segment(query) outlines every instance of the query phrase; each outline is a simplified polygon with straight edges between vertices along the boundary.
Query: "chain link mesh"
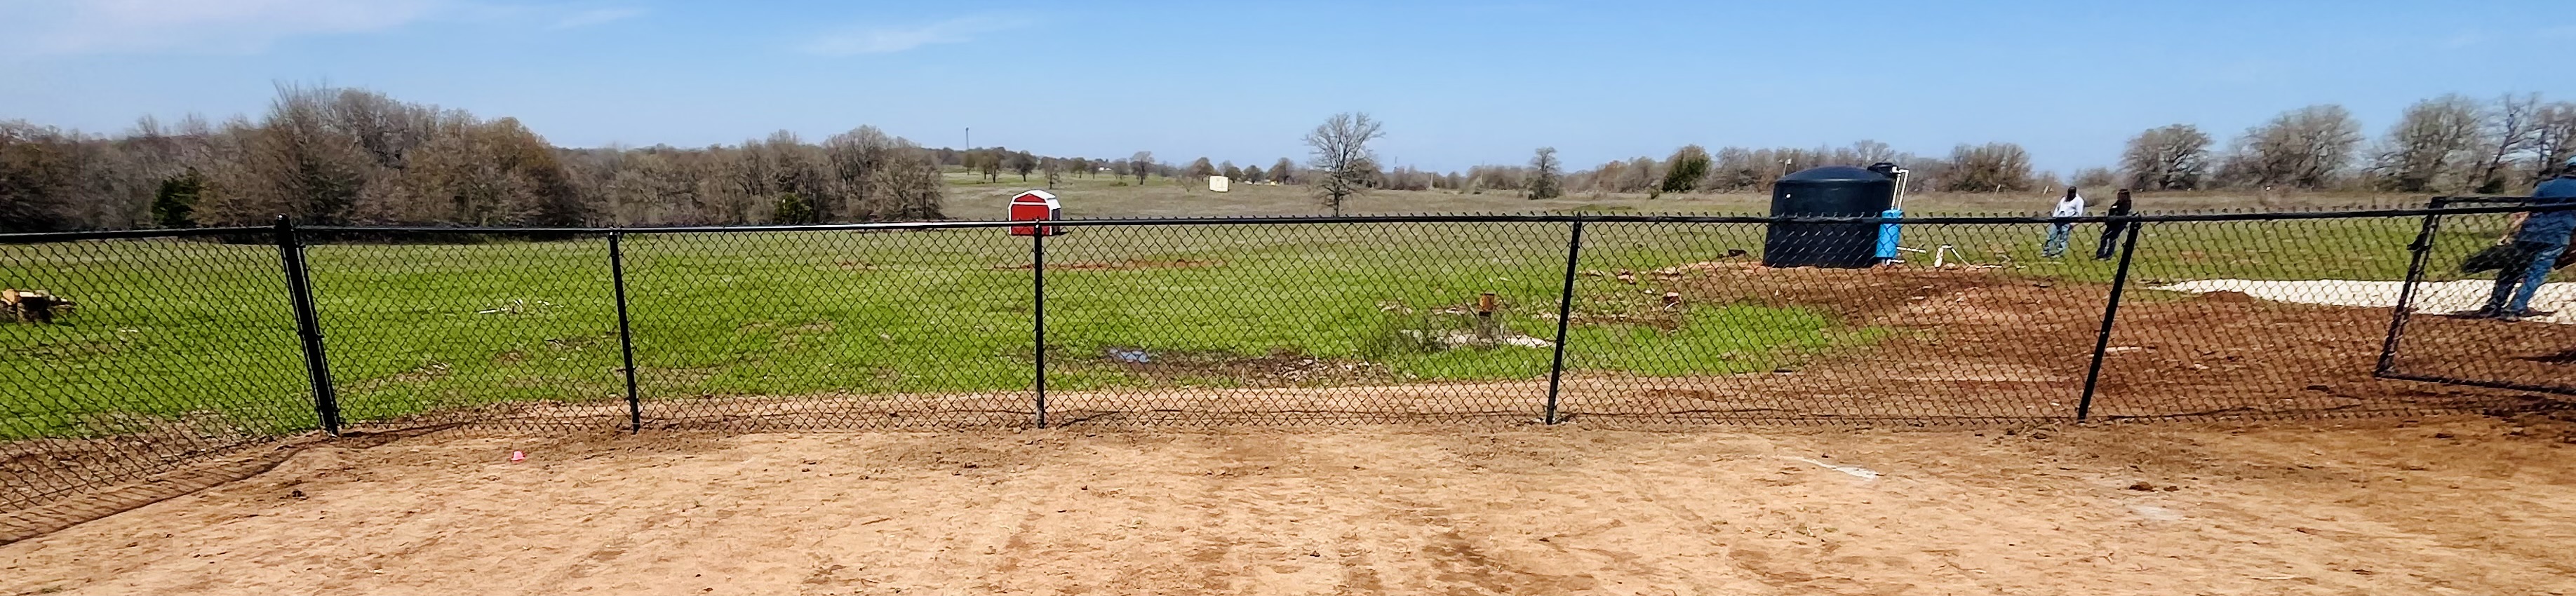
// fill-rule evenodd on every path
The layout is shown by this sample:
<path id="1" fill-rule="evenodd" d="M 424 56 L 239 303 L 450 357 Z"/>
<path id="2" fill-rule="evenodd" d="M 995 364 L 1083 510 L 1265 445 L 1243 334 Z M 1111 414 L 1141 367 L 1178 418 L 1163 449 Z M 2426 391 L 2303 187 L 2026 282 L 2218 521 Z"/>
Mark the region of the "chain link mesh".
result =
<path id="1" fill-rule="evenodd" d="M 311 431 L 316 425 L 277 248 L 266 233 L 178 238 L 123 239 L 0 245 L 0 286 L 19 292 L 35 290 L 67 304 L 48 307 L 22 296 L 0 312 L 0 510 L 15 509 L 144 477 L 272 437 Z"/>
<path id="2" fill-rule="evenodd" d="M 711 230 L 305 230 L 300 273 L 268 229 L 172 233 L 174 237 L 29 236 L 0 245 L 0 287 L 46 291 L 70 306 L 14 314 L 0 329 L 0 510 L 24 511 L 200 462 L 274 463 L 243 448 L 309 440 L 332 410 L 350 433 L 463 425 L 521 431 L 707 429 L 737 431 L 1093 425 L 1312 424 L 1419 421 L 1618 424 L 1821 423 L 1921 424 L 2194 417 L 2301 417 L 2565 408 L 2560 399 L 2477 386 L 2563 392 L 2576 364 L 2576 325 L 2437 316 L 2483 298 L 2492 278 L 2457 265 L 2495 240 L 2506 214 L 2442 213 L 2420 257 L 2409 247 L 2427 228 L 2425 215 L 2238 216 L 2107 222 L 2003 218 L 1904 222 L 1894 262 L 1880 263 L 1879 222 L 1643 217 L 1359 218 L 1345 221 L 1065 222 L 1066 234 L 1039 238 L 980 223 Z M 316 404 L 289 280 L 307 274 L 335 401 Z M 1771 267 L 1824 261 L 1853 268 Z"/>
<path id="3" fill-rule="evenodd" d="M 597 235 L 577 237 L 380 233 L 321 234 L 307 240 L 306 259 L 342 418 L 355 430 L 370 431 L 470 422 L 486 427 L 511 430 L 610 429 L 627 427 L 615 302 L 606 239 Z"/>
<path id="4" fill-rule="evenodd" d="M 628 236 L 625 256 L 646 428 L 705 428 L 740 431 L 1022 425 L 1034 422 L 1033 286 L 1029 242 L 996 228 L 889 231 L 816 231 L 642 235 Z"/>
<path id="5" fill-rule="evenodd" d="M 2576 395 L 2576 287 L 2564 281 L 2545 284 L 2534 296 L 2528 321 L 2510 323 L 2478 312 L 2498 299 L 2499 278 L 2521 278 L 2527 270 L 2522 263 L 2501 263 L 2492 258 L 2508 248 L 2509 214 L 2447 214 L 2414 219 L 2428 235 L 2417 282 L 2404 297 L 2411 307 L 2390 331 L 2385 369 L 2389 377 L 2570 395 Z M 2493 406 L 2500 408 L 2544 408 L 2558 406 L 2557 401 L 2531 396 L 2517 404 Z M 2434 203 L 2472 205 L 2515 204 L 2519 201 L 2490 199 L 2443 200 Z M 2569 270 L 2561 268 L 2551 278 L 2564 280 Z"/>

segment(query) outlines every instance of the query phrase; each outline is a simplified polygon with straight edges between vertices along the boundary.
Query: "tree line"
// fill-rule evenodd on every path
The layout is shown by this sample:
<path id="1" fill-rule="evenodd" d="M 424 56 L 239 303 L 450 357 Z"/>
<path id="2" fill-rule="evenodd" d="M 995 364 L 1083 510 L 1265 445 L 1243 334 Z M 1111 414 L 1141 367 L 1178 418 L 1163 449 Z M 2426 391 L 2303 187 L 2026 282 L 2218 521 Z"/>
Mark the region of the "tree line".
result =
<path id="1" fill-rule="evenodd" d="M 731 146 L 570 149 L 553 146 L 512 118 L 484 119 L 463 111 L 402 102 L 368 90 L 282 85 L 264 113 L 213 122 L 193 116 L 168 125 L 147 117 L 122 135 L 102 136 L 13 121 L 0 122 L 0 232 L 261 225 L 282 214 L 310 224 L 510 226 L 685 225 L 939 219 L 943 187 L 936 155 L 908 141 L 865 126 L 813 143 L 784 131 Z"/>
<path id="2" fill-rule="evenodd" d="M 2329 104 L 2292 109 L 2243 131 L 2225 144 L 2193 124 L 2175 124 L 2148 129 L 2128 139 L 2117 167 L 2085 167 L 2066 177 L 2033 169 L 2030 152 L 2016 143 L 1959 144 L 1945 155 L 1921 155 L 1894 150 L 1885 143 L 1864 140 L 1846 146 L 1809 149 L 1683 146 L 1665 157 L 1639 156 L 1567 173 L 1553 148 L 1539 148 L 1528 164 L 1472 166 L 1463 172 L 1438 173 L 1407 167 L 1380 170 L 1368 159 L 1356 160 L 1355 180 L 1366 189 L 1518 192 L 1533 199 L 1584 193 L 1768 192 L 1773 181 L 1797 170 L 1824 165 L 1864 166 L 1888 161 L 1909 168 L 1908 191 L 2023 192 L 2069 186 L 2165 191 L 2212 190 L 2318 190 L 2435 193 L 2511 194 L 2527 189 L 2576 154 L 2576 101 L 2545 101 L 2537 94 L 2512 94 L 2485 100 L 2451 94 L 2416 102 L 2382 135 L 2373 140 L 2347 108 Z"/>
<path id="3" fill-rule="evenodd" d="M 193 116 L 168 125 L 147 117 L 122 135 L 97 135 L 0 120 L 0 232 L 263 224 L 280 213 L 313 224 L 519 226 L 696 225 L 935 219 L 942 217 L 943 167 L 973 172 L 986 182 L 1100 176 L 1142 184 L 1155 175 L 1190 185 L 1216 175 L 1243 182 L 1300 184 L 1336 211 L 1349 196 L 1374 189 L 1512 193 L 1534 198 L 1613 193 L 1767 192 L 1775 179 L 1808 167 L 1893 162 L 1910 169 L 1909 191 L 2024 192 L 2070 185 L 2160 191 L 2224 189 L 2506 194 L 2522 190 L 2576 153 L 2576 102 L 2544 100 L 2535 93 L 2480 99 L 2452 94 L 2416 102 L 2374 140 L 2341 105 L 2318 105 L 2289 110 L 2245 130 L 2224 143 L 2193 124 L 2149 128 L 2128 140 L 2117 166 L 2084 168 L 2067 177 L 2034 170 L 2028 150 L 2009 142 L 1958 145 L 1943 155 L 1915 155 L 1872 140 L 1818 148 L 1682 147 L 1663 157 L 1641 156 L 1568 172 L 1552 148 L 1539 148 L 1525 164 L 1483 165 L 1442 173 L 1405 166 L 1383 168 L 1367 144 L 1385 135 L 1384 124 L 1363 114 L 1337 114 L 1305 136 L 1309 160 L 1278 159 L 1268 167 L 1200 159 L 1168 163 L 1143 150 L 1123 158 L 1051 157 L 1008 148 L 928 149 L 866 125 L 813 143 L 785 130 L 735 145 L 572 148 L 554 147 L 511 118 L 483 119 L 469 113 L 398 101 L 368 90 L 281 85 L 265 113 L 213 122 Z"/>

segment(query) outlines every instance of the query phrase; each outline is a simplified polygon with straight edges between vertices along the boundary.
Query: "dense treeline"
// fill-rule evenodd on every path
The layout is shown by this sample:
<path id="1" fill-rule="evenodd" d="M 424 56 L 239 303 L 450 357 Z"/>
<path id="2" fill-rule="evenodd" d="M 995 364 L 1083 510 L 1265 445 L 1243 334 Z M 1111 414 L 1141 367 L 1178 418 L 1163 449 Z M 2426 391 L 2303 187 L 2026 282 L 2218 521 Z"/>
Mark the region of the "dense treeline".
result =
<path id="1" fill-rule="evenodd" d="M 1117 159 L 1043 156 L 1005 148 L 925 149 L 867 126 L 811 142 L 785 131 L 732 146 L 571 149 L 554 147 L 511 118 L 485 120 L 464 112 L 402 102 L 366 90 L 283 86 L 265 114 L 215 123 L 193 117 L 168 125 L 147 118 L 123 135 L 101 136 L 0 120 L 0 232 L 258 224 L 283 213 L 311 223 L 508 226 L 688 225 L 930 219 L 941 218 L 942 168 L 960 168 L 990 182 L 1057 183 L 1067 177 L 1105 176 L 1142 185 L 1154 176 L 1193 186 L 1214 175 L 1250 183 L 1319 184 L 1340 188 L 1507 193 L 1539 198 L 1610 193 L 1764 192 L 1782 175 L 1809 167 L 1894 162 L 1911 169 L 1911 191 L 2026 192 L 2073 185 L 2162 191 L 2218 189 L 2484 193 L 2518 192 L 2576 153 L 2576 102 L 2545 102 L 2536 93 L 2483 100 L 2452 94 L 2415 103 L 2375 141 L 2343 106 L 2319 105 L 2287 111 L 2224 142 L 2190 123 L 2156 127 L 2129 139 L 2117 167 L 2084 168 L 2067 179 L 2033 169 L 2030 153 L 2014 143 L 1963 144 L 1942 155 L 1914 155 L 1874 141 L 1815 148 L 1682 147 L 1663 157 L 1639 156 L 1571 172 L 1545 147 L 1526 165 L 1482 165 L 1446 174 L 1407 166 L 1381 168 L 1364 148 L 1330 164 L 1281 158 L 1266 167 L 1200 158 L 1181 164 L 1156 159 L 1148 150 Z"/>
<path id="2" fill-rule="evenodd" d="M 735 146 L 557 149 L 511 118 L 485 120 L 465 112 L 402 102 L 366 90 L 284 86 L 261 118 L 235 117 L 219 124 L 192 117 L 169 126 L 147 118 L 126 134 L 108 137 L 0 121 L 0 231 L 259 225 L 282 213 L 313 224 L 524 226 L 788 223 L 939 218 L 943 187 L 934 153 L 866 126 L 811 144 L 786 131 Z"/>
<path id="3" fill-rule="evenodd" d="M 1483 165 L 1445 174 L 1401 168 L 1373 175 L 1374 187 L 1405 190 L 1514 191 L 1540 198 L 1579 193 L 1768 192 L 1771 181 L 1800 169 L 1824 165 L 1864 166 L 1885 160 L 1911 169 L 1910 191 L 2021 192 L 2066 186 L 2117 187 L 2154 191 L 2228 189 L 2271 191 L 2306 190 L 2506 194 L 2524 190 L 2576 153 L 2576 102 L 2545 102 L 2537 94 L 2509 95 L 2485 101 L 2454 94 L 2414 103 L 2377 141 L 2366 136 L 2358 119 L 2340 105 L 2319 105 L 2290 110 L 2244 131 L 2222 147 L 2213 136 L 2188 123 L 2153 128 L 2129 139 L 2118 167 L 2083 168 L 2070 179 L 2032 169 L 2030 154 L 2018 144 L 2003 142 L 1956 146 L 1946 155 L 1930 156 L 1901 152 L 1874 141 L 1811 149 L 1684 146 L 1660 160 L 1650 155 L 1606 162 L 1590 169 L 1559 174 L 1551 148 L 1530 165 Z M 1546 161 L 1549 172 L 1540 174 L 1538 162 Z"/>

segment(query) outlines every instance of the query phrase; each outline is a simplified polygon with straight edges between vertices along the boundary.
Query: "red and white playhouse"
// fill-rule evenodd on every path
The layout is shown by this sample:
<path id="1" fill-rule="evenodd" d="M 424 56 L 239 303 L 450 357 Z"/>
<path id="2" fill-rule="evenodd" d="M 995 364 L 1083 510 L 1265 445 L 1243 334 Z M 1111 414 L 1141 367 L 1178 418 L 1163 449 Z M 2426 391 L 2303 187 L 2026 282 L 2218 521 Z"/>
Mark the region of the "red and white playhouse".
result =
<path id="1" fill-rule="evenodd" d="M 1061 206 L 1056 196 L 1043 190 L 1030 190 L 1013 197 L 1009 205 L 1008 218 L 1013 221 L 1040 221 L 1061 219 Z M 1010 228 L 1011 235 L 1028 236 L 1045 235 L 1050 236 L 1063 234 L 1065 230 L 1059 226 L 1014 226 Z"/>

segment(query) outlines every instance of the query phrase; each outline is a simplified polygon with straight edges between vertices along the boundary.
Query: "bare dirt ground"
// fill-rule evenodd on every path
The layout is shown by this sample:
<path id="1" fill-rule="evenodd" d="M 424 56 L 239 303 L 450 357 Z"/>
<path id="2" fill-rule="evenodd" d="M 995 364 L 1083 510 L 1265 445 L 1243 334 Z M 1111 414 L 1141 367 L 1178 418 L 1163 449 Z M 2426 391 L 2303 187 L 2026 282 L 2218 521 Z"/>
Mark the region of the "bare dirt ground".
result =
<path id="1" fill-rule="evenodd" d="M 493 435 L 491 428 L 612 428 L 624 423 L 623 403 L 539 404 L 439 417 L 498 421 L 478 432 L 372 437 L 254 449 L 72 505 L 118 514 L 61 530 L 84 510 L 0 519 L 0 561 L 0 593 L 1295 593 L 1914 594 L 1971 593 L 2564 593 L 2576 591 L 2576 567 L 2555 550 L 2576 541 L 2576 410 L 2557 397 L 2370 379 L 2386 309 L 2275 302 L 2236 292 L 2141 297 L 2122 311 L 2094 415 L 2157 421 L 2069 427 L 2106 288 L 1982 272 L 1775 270 L 1719 262 L 1657 278 L 1688 302 L 1752 302 L 1820 308 L 1848 325 L 1884 330 L 1879 341 L 1769 373 L 1657 378 L 1588 373 L 1568 378 L 1559 427 L 1536 427 L 1544 380 L 1344 387 L 1149 388 L 1051 393 L 1055 430 L 1032 430 L 1029 394 L 671 398 L 647 400 L 648 434 Z M 2576 326 L 2426 319 L 2406 362 L 2511 378 L 2565 376 Z M 827 428 L 976 427 L 950 433 L 718 434 Z M 1833 422 L 1830 428 L 1708 429 L 1709 421 Z M 1637 424 L 1689 424 L 1683 432 L 1638 431 Z M 1338 427 L 1364 422 L 1485 423 Z M 1937 430 L 1889 428 L 1969 422 Z"/>
<path id="2" fill-rule="evenodd" d="M 1070 429 L 1025 432 L 588 436 L 538 438 L 438 433 L 366 447 L 309 448 L 270 472 L 0 548 L 0 594 L 563 594 L 990 594 L 2262 594 L 2361 593 L 2562 594 L 2575 591 L 2576 469 L 2568 422 L 2453 417 L 2245 427 L 2191 424 L 1921 431 L 1853 429 L 1663 432 L 1561 427 L 1248 429 L 1198 431 Z"/>
<path id="3" fill-rule="evenodd" d="M 2052 281 L 1977 270 L 1885 269 L 1774 269 L 1729 262 L 1688 266 L 1672 272 L 1644 272 L 1693 302 L 1744 302 L 1823 309 L 1847 325 L 1885 330 L 1887 335 L 1867 347 L 1831 351 L 1793 369 L 1766 374 L 1656 378 L 1587 377 L 1573 380 L 1567 406 L 1580 415 L 1649 422 L 1886 420 L 1917 421 L 2071 418 L 2077 411 L 2109 290 L 2107 284 Z M 2279 302 L 2223 291 L 2195 295 L 2138 291 L 2125 300 L 2109 343 L 2091 415 L 2112 418 L 2314 418 L 2566 409 L 2564 398 L 2372 378 L 2389 322 L 2389 309 Z M 2576 378 L 2576 360 L 2562 355 L 2576 347 L 2576 326 L 2417 318 L 2398 363 L 2405 370 L 2449 371 L 2462 378 L 2534 384 Z M 1614 354 L 1620 360 L 1707 355 Z"/>

